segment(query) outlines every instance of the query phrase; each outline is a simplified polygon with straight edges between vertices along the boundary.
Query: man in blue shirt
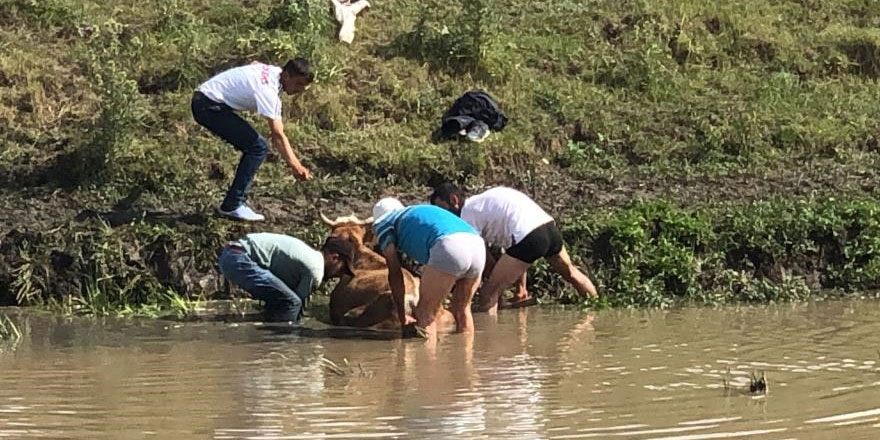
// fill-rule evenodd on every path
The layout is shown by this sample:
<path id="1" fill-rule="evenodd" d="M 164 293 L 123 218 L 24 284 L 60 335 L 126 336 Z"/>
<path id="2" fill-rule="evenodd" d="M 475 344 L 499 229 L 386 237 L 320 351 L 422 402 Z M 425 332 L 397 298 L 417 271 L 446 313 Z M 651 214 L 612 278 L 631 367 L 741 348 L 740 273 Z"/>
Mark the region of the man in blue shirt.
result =
<path id="1" fill-rule="evenodd" d="M 446 295 L 452 291 L 452 298 L 449 309 L 456 321 L 456 332 L 473 332 L 473 320 L 470 308 L 470 303 L 479 285 L 485 261 L 485 245 L 483 240 L 471 226 L 450 212 L 432 205 L 416 205 L 405 208 L 396 198 L 384 198 L 373 207 L 373 230 L 389 269 L 389 281 L 395 306 L 401 323 L 405 326 L 413 324 L 433 338 L 437 332 L 436 318 Z M 418 263 L 425 266 L 419 287 L 419 300 L 412 317 L 405 315 L 403 273 L 398 252 L 404 253 Z"/>

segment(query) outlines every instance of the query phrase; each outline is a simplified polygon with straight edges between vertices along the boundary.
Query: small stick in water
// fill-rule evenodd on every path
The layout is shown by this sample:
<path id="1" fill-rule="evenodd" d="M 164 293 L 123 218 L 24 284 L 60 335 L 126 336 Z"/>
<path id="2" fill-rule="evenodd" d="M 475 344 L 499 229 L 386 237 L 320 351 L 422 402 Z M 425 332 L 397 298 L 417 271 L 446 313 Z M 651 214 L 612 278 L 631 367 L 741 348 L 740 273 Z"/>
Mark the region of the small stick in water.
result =
<path id="1" fill-rule="evenodd" d="M 750 379 L 749 391 L 753 394 L 767 394 L 769 390 L 766 378 L 766 374 L 762 371 L 759 379 L 753 371 Z"/>
<path id="2" fill-rule="evenodd" d="M 346 372 L 342 368 L 332 361 L 322 356 L 320 359 L 320 361 L 324 367 L 328 369 L 331 372 L 339 376 L 345 376 Z"/>

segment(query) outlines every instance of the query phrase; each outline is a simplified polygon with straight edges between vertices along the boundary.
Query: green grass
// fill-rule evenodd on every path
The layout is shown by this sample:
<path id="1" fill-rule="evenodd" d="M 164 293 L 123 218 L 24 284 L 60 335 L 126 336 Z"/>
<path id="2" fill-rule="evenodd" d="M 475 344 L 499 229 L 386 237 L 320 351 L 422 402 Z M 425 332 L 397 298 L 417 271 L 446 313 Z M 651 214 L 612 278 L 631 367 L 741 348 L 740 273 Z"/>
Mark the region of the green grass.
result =
<path id="1" fill-rule="evenodd" d="M 562 230 L 572 253 L 588 262 L 603 294 L 602 303 L 617 306 L 666 306 L 679 302 L 702 303 L 787 301 L 838 295 L 861 295 L 880 290 L 880 200 L 873 198 L 856 200 L 772 198 L 754 203 L 692 208 L 684 208 L 665 201 L 636 201 L 622 208 L 598 213 L 592 212 L 569 220 Z M 544 291 L 564 291 L 567 299 L 572 294 L 544 269 L 538 271 L 535 282 L 544 285 Z"/>
<path id="2" fill-rule="evenodd" d="M 879 179 L 880 127 L 874 115 L 880 114 L 880 5 L 870 0 L 703 1 L 593 0 L 520 1 L 474 0 L 414 2 L 386 0 L 359 19 L 356 39 L 351 46 L 336 42 L 333 17 L 325 1 L 150 0 L 146 1 L 0 0 L 0 192 L 8 227 L 0 237 L 0 303 L 40 304 L 53 301 L 93 313 L 126 313 L 127 307 L 176 304 L 164 292 L 195 299 L 217 291 L 214 257 L 223 242 L 256 229 L 211 217 L 238 160 L 232 149 L 193 123 L 188 106 L 192 89 L 215 72 L 254 60 L 277 63 L 302 53 L 312 58 L 318 80 L 304 96 L 285 102 L 285 127 L 294 147 L 319 179 L 295 184 L 283 165 L 265 163 L 255 184 L 255 205 L 270 212 L 270 221 L 258 228 L 298 235 L 317 245 L 325 232 L 317 222 L 317 207 L 332 213 L 366 215 L 371 201 L 385 194 L 402 194 L 407 201 L 424 200 L 429 184 L 448 178 L 476 187 L 502 183 L 529 190 L 566 225 L 579 225 L 582 218 L 603 217 L 615 234 L 633 234 L 641 214 L 630 201 L 642 198 L 667 221 L 694 222 L 680 227 L 710 231 L 705 246 L 758 248 L 778 259 L 774 242 L 733 234 L 719 207 L 772 220 L 801 203 L 823 207 L 824 198 L 874 200 Z M 796 274 L 755 273 L 714 253 L 693 252 L 673 238 L 642 246 L 616 248 L 616 263 L 595 260 L 596 271 L 613 304 L 665 305 L 681 296 L 702 301 L 796 299 L 826 288 L 853 290 L 875 288 L 872 241 L 857 241 L 841 258 L 841 267 L 822 266 L 822 282 L 801 282 Z M 498 99 L 512 122 L 484 144 L 432 143 L 431 135 L 444 111 L 461 93 L 479 86 Z M 589 256 L 595 236 L 577 226 L 567 237 Z M 540 266 L 536 279 L 549 292 L 559 288 Z"/>

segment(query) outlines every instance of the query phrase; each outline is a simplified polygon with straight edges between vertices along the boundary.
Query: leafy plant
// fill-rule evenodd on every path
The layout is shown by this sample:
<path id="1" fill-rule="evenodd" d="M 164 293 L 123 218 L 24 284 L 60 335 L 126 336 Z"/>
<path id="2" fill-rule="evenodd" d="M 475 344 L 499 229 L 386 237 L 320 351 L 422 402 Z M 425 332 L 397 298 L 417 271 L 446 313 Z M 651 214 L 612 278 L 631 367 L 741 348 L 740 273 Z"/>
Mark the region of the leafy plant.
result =
<path id="1" fill-rule="evenodd" d="M 174 291 L 169 289 L 161 296 L 161 300 L 165 307 L 174 313 L 179 318 L 190 318 L 194 316 L 198 309 L 203 307 L 203 299 L 191 300 L 181 295 Z"/>
<path id="2" fill-rule="evenodd" d="M 18 304 L 25 305 L 30 305 L 39 303 L 40 299 L 45 292 L 34 282 L 38 279 L 34 275 L 35 263 L 30 255 L 28 242 L 26 241 L 20 246 L 19 253 L 19 258 L 21 261 L 17 267 L 11 270 L 11 274 L 13 278 L 11 285 L 12 289 L 15 294 L 15 299 Z"/>

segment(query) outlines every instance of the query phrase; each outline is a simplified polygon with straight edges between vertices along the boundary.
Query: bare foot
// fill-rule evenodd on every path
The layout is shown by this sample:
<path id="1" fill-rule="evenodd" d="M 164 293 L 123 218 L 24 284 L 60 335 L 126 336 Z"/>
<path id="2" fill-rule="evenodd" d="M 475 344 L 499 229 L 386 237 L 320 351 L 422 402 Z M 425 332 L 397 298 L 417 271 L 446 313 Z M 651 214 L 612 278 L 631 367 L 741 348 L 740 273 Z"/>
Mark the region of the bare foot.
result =
<path id="1" fill-rule="evenodd" d="M 455 329 L 455 320 L 451 312 L 445 309 L 442 309 L 437 319 L 436 320 L 438 331 L 445 332 L 449 332 Z"/>
<path id="2" fill-rule="evenodd" d="M 537 299 L 533 297 L 517 298 L 513 298 L 505 304 L 504 308 L 511 308 L 511 309 L 527 307 L 539 304 L 538 303 Z"/>
<path id="3" fill-rule="evenodd" d="M 429 331 L 431 330 L 420 327 L 414 323 L 412 323 L 402 327 L 402 336 L 405 338 L 416 338 L 429 339 L 437 335 L 434 334 Z"/>

